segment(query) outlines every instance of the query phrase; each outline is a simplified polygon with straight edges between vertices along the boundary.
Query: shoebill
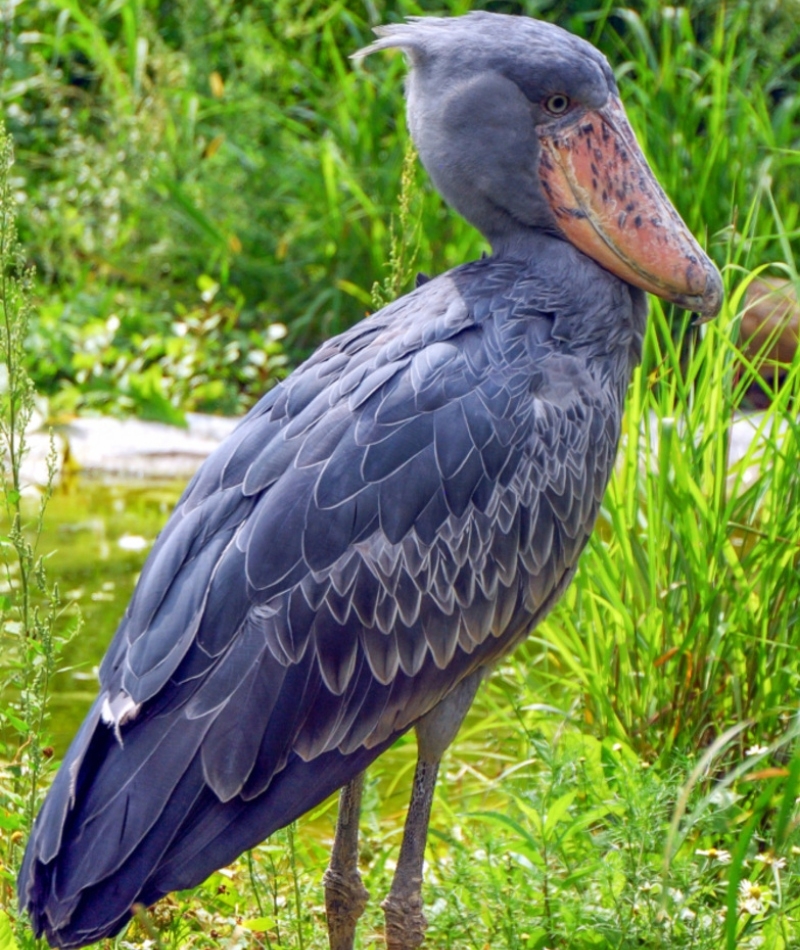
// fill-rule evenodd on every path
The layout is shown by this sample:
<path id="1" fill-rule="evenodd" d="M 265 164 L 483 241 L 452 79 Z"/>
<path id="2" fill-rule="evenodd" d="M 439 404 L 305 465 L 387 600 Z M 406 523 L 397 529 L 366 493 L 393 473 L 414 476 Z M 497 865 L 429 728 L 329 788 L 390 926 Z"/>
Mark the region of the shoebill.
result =
<path id="1" fill-rule="evenodd" d="M 440 758 L 455 736 L 482 678 L 536 626 L 567 588 L 595 521 L 617 451 L 625 391 L 641 353 L 647 291 L 709 318 L 721 305 L 721 278 L 660 189 L 634 137 L 606 59 L 593 46 L 553 25 L 523 17 L 474 12 L 454 19 L 416 18 L 376 30 L 379 38 L 357 56 L 397 47 L 407 56 L 407 119 L 420 159 L 445 200 L 485 236 L 492 254 L 435 277 L 323 345 L 285 381 L 267 393 L 195 475 L 155 545 L 100 671 L 100 693 L 63 762 L 33 830 L 19 878 L 19 894 L 37 932 L 56 947 L 78 947 L 119 932 L 136 902 L 147 906 L 174 889 L 189 888 L 342 788 L 339 820 L 325 884 L 331 948 L 349 950 L 367 895 L 356 868 L 359 801 L 364 770 L 403 733 L 415 728 L 420 754 L 394 882 L 383 904 L 389 950 L 419 947 L 425 930 L 420 888 L 430 806 Z"/>

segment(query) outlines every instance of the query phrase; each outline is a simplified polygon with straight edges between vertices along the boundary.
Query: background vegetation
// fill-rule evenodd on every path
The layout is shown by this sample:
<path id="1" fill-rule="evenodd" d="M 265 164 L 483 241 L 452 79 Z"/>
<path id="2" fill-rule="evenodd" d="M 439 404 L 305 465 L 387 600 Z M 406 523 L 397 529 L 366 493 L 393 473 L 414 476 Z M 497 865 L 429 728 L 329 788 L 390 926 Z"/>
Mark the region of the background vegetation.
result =
<path id="1" fill-rule="evenodd" d="M 632 383 L 621 459 L 597 532 L 564 603 L 489 684 L 449 758 L 435 807 L 427 882 L 431 947 L 793 947 L 800 944 L 795 734 L 798 688 L 799 508 L 798 358 L 775 392 L 736 346 L 746 286 L 762 270 L 797 283 L 800 189 L 800 6 L 795 0 L 664 5 L 654 2 L 421 3 L 187 0 L 31 0 L 4 4 L 0 95 L 18 157 L 11 176 L 23 242 L 37 269 L 37 307 L 27 331 L 27 369 L 55 419 L 77 410 L 101 410 L 178 421 L 188 409 L 240 412 L 316 344 L 370 310 L 374 282 L 394 280 L 392 245 L 411 246 L 419 234 L 418 267 L 433 274 L 481 253 L 481 239 L 441 205 L 420 171 L 410 174 L 407 215 L 398 218 L 398 191 L 407 140 L 401 111 L 402 58 L 384 55 L 353 70 L 346 57 L 370 40 L 370 26 L 411 14 L 489 9 L 545 16 L 599 44 L 615 69 L 633 125 L 666 191 L 724 271 L 729 298 L 720 319 L 702 328 L 654 300 L 645 364 Z M 116 945 L 324 947 L 320 879 L 333 820 L 330 803 L 300 829 L 282 833 L 198 890 L 167 901 Z M 19 627 L 24 567 L 6 570 L 4 636 L 6 768 L 0 810 L 4 857 L 0 948 L 34 943 L 13 909 L 13 871 L 47 758 L 37 690 L 24 687 L 42 668 L 42 631 Z M 410 738 L 372 771 L 366 804 L 364 866 L 375 899 L 360 937 L 362 947 L 380 942 L 379 903 L 395 860 L 413 750 Z M 741 461 L 728 464 L 732 424 L 743 393 L 755 384 L 770 408 L 750 422 L 759 435 Z M 14 496 L 5 548 L 17 561 Z"/>
<path id="2" fill-rule="evenodd" d="M 411 14 L 464 12 L 473 7 L 546 16 L 600 45 L 614 63 L 628 111 L 660 179 L 693 229 L 707 235 L 720 265 L 733 249 L 744 263 L 755 264 L 786 256 L 771 222 L 769 192 L 789 233 L 796 227 L 800 186 L 797 171 L 798 3 L 697 1 L 685 6 L 532 0 L 522 3 L 423 2 L 182 0 L 30 0 L 4 4 L 0 96 L 17 151 L 14 185 L 20 198 L 20 232 L 39 273 L 41 301 L 31 343 L 33 380 L 52 400 L 54 412 L 90 408 L 171 418 L 188 408 L 237 413 L 285 371 L 324 337 L 340 331 L 369 309 L 372 283 L 384 277 L 406 136 L 401 104 L 402 56 L 379 56 L 354 70 L 346 57 L 370 40 L 372 25 Z M 483 244 L 475 232 L 446 210 L 420 173 L 411 220 L 420 222 L 420 266 L 437 273 L 480 253 Z"/>

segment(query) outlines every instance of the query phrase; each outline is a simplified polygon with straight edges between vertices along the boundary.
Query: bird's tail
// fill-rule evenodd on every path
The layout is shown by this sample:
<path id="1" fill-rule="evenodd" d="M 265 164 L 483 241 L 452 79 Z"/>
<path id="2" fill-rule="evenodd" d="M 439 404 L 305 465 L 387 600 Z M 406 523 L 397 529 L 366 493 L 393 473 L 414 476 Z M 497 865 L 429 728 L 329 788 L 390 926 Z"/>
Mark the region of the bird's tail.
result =
<path id="1" fill-rule="evenodd" d="M 238 796 L 222 803 L 205 781 L 200 750 L 205 728 L 203 721 L 180 720 L 180 736 L 170 735 L 177 724 L 155 717 L 122 733 L 123 744 L 101 717 L 97 702 L 73 743 L 35 823 L 18 878 L 20 907 L 29 913 L 34 931 L 55 947 L 81 947 L 118 933 L 130 918 L 134 903 L 148 906 L 172 890 L 190 888 L 313 807 L 360 772 L 397 737 L 369 750 L 362 748 L 347 756 L 333 749 L 308 762 L 293 753 L 262 794 L 249 802 Z"/>

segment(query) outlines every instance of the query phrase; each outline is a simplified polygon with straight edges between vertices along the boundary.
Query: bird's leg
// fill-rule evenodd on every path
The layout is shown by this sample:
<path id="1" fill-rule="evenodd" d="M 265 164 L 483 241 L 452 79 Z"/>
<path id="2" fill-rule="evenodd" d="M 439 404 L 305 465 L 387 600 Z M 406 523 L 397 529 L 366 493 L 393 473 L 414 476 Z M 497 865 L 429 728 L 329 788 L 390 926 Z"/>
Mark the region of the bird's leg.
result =
<path id="1" fill-rule="evenodd" d="M 323 878 L 328 926 L 330 950 L 353 950 L 356 924 L 363 912 L 369 897 L 358 870 L 358 849 L 359 819 L 364 779 L 363 772 L 342 789 L 335 833 L 330 862 Z"/>
<path id="2" fill-rule="evenodd" d="M 382 904 L 385 917 L 386 950 L 413 950 L 422 944 L 427 922 L 422 910 L 421 886 L 422 882 L 422 870 L 431 805 L 440 761 L 425 762 L 420 756 L 417 763 L 411 800 L 407 816 L 398 863 L 389 894 Z"/>
<path id="3" fill-rule="evenodd" d="M 478 670 L 461 682 L 458 687 L 416 724 L 418 755 L 411 800 L 407 816 L 398 863 L 389 894 L 381 905 L 384 911 L 387 950 L 415 950 L 423 943 L 427 922 L 422 910 L 421 886 L 424 857 L 432 800 L 441 757 L 454 738 L 472 702 L 484 671 Z"/>

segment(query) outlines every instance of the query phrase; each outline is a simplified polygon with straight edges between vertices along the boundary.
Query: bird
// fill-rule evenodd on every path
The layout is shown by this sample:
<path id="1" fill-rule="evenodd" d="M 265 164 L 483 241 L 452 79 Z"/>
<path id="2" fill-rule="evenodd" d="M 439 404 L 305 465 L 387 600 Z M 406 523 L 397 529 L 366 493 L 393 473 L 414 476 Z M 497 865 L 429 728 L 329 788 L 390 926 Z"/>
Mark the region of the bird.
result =
<path id="1" fill-rule="evenodd" d="M 193 477 L 153 548 L 99 672 L 100 693 L 70 747 L 33 827 L 18 879 L 18 896 L 34 927 L 54 947 L 79 947 L 121 931 L 136 905 L 150 905 L 171 891 L 191 887 L 341 789 L 330 864 L 323 878 L 331 950 L 351 950 L 368 895 L 358 872 L 358 819 L 365 769 L 401 736 L 415 729 L 419 756 L 396 872 L 383 906 L 388 950 L 412 950 L 423 943 L 422 864 L 437 769 L 484 677 L 539 624 L 566 589 L 593 528 L 615 461 L 626 389 L 641 358 L 648 292 L 711 319 L 722 306 L 722 278 L 660 188 L 631 130 L 610 65 L 593 45 L 555 25 L 523 16 L 473 12 L 457 17 L 414 17 L 376 29 L 377 38 L 356 57 L 399 48 L 407 59 L 407 122 L 421 161 L 444 200 L 484 236 L 492 253 L 419 283 L 415 289 L 328 341 L 257 403 Z"/>

